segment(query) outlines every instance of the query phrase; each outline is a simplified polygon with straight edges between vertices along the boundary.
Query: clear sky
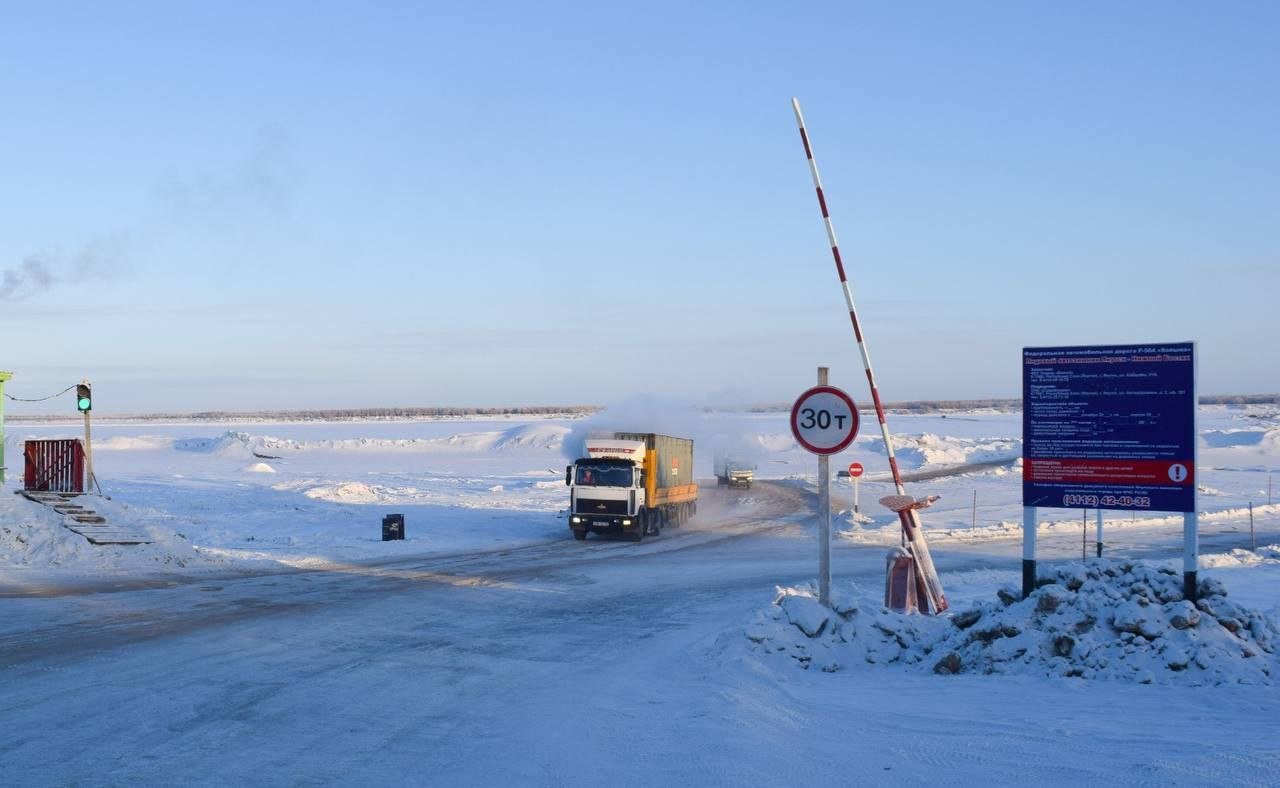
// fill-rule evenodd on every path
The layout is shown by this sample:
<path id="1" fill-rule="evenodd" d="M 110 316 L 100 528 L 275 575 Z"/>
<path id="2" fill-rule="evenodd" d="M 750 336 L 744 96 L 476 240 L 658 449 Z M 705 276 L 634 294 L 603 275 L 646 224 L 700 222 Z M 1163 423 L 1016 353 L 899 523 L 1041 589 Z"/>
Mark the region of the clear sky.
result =
<path id="1" fill-rule="evenodd" d="M 796 95 L 803 106 L 883 395 L 888 400 L 1019 396 L 1021 346 L 1198 340 L 1202 393 L 1280 392 L 1280 5 L 1273 3 L 774 3 L 4 3 L 0 26 L 0 367 L 17 373 L 5 390 L 17 396 L 47 395 L 87 375 L 95 384 L 95 411 L 605 403 L 639 392 L 718 403 L 791 400 L 823 365 L 860 400 L 867 391 L 788 101 Z M 12 405 L 10 413 L 72 409 L 67 397 L 53 407 Z"/>

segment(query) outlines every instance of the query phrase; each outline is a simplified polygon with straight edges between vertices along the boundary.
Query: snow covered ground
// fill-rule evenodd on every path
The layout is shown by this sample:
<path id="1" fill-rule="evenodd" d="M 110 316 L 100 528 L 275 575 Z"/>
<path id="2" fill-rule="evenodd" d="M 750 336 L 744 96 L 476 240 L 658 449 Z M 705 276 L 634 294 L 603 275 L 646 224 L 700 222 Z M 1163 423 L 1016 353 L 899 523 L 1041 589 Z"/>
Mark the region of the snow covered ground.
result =
<path id="1" fill-rule="evenodd" d="M 698 476 L 710 478 L 713 449 L 723 448 L 757 465 L 760 484 L 743 493 L 704 487 L 700 515 L 687 527 L 639 545 L 595 539 L 576 544 L 564 524 L 563 466 L 586 430 L 621 427 L 608 412 L 588 420 L 431 421 L 398 423 L 95 426 L 94 462 L 108 500 L 93 500 L 93 509 L 149 532 L 152 545 L 95 547 L 60 525 L 61 516 L 14 494 L 24 438 L 74 436 L 72 427 L 9 425 L 10 480 L 0 501 L 0 777 L 4 784 L 342 783 L 695 784 L 796 781 L 824 784 L 944 781 L 964 783 L 1088 782 L 1273 784 L 1280 769 L 1280 694 L 1269 632 L 1280 613 L 1280 506 L 1266 504 L 1269 472 L 1280 466 L 1280 408 L 1201 409 L 1202 576 L 1226 590 L 1224 601 L 1186 627 L 1162 592 L 1160 568 L 1178 565 L 1181 517 L 1108 515 L 1105 540 L 1113 565 L 1079 560 L 1093 551 L 1093 519 L 1068 510 L 1042 510 L 1040 554 L 1062 581 L 1027 602 L 1000 603 L 996 591 L 1020 582 L 1020 413 L 891 416 L 899 460 L 906 471 L 944 474 L 908 485 L 912 493 L 943 496 L 923 517 L 954 612 L 981 610 L 979 623 L 919 619 L 895 624 L 878 609 L 885 547 L 897 543 L 896 519 L 874 501 L 891 490 L 879 435 L 864 434 L 832 467 L 864 463 L 857 516 L 849 482 L 835 485 L 838 537 L 833 562 L 837 592 L 860 612 L 823 626 L 816 642 L 796 622 L 817 630 L 803 601 L 817 563 L 812 522 L 814 460 L 793 445 L 784 414 L 686 414 L 644 427 L 696 438 Z M 380 518 L 391 511 L 406 514 L 406 541 L 380 542 Z M 1053 652 L 1055 638 L 1092 617 L 1066 656 Z M 1135 565 L 1139 581 L 1101 581 L 1104 566 Z M 933 668 L 953 651 L 963 669 L 943 676 Z M 1249 503 L 1259 550 L 1250 550 Z M 868 648 L 897 658 L 867 660 Z"/>

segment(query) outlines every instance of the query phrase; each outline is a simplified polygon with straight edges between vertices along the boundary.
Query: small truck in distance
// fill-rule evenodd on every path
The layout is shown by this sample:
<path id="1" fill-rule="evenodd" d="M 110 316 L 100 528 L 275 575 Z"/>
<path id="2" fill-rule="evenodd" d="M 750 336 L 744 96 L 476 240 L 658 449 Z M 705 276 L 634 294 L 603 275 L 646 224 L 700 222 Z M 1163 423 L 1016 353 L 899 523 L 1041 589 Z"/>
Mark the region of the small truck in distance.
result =
<path id="1" fill-rule="evenodd" d="M 755 466 L 732 458 L 727 455 L 717 455 L 715 459 L 715 472 L 718 486 L 727 486 L 731 488 L 749 489 L 753 481 Z"/>
<path id="2" fill-rule="evenodd" d="M 633 541 L 640 541 L 649 535 L 658 535 L 663 527 L 679 527 L 695 514 L 698 488 L 693 476 L 693 440 L 651 433 L 612 432 L 591 434 L 585 442 L 585 455 L 567 467 L 565 480 L 570 489 L 569 525 L 576 540 L 584 540 L 589 532 L 618 534 Z"/>

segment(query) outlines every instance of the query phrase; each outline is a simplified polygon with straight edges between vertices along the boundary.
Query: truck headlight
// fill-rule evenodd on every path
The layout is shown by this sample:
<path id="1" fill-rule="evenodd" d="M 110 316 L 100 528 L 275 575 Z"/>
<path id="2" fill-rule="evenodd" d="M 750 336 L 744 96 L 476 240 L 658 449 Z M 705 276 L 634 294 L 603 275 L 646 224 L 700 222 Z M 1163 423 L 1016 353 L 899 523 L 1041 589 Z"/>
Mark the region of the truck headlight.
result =
<path id="1" fill-rule="evenodd" d="M 571 518 L 571 522 L 577 524 L 582 522 L 582 518 L 575 516 Z"/>
<path id="2" fill-rule="evenodd" d="M 623 526 L 627 526 L 631 525 L 631 520 L 629 519 L 624 519 L 620 522 Z"/>

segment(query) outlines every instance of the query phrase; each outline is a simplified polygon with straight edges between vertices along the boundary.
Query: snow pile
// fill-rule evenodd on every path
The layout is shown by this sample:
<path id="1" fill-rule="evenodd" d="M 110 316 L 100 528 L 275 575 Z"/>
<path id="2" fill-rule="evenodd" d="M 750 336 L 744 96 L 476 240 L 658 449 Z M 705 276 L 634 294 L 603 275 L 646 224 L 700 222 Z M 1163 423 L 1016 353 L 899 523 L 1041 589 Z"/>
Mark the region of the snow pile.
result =
<path id="1" fill-rule="evenodd" d="M 1021 453 L 1021 442 L 1015 439 L 989 438 L 976 440 L 944 436 L 926 432 L 918 435 L 897 434 L 893 436 L 895 456 L 900 466 L 917 469 L 1014 458 Z M 883 438 L 872 438 L 868 443 L 870 449 L 880 454 L 885 454 Z"/>
<path id="2" fill-rule="evenodd" d="M 181 569 L 191 572 L 255 566 L 256 562 L 225 556 L 193 544 L 185 534 L 174 529 L 179 523 L 164 513 L 147 507 L 134 507 L 122 502 L 101 498 L 93 498 L 93 508 L 114 524 L 128 525 L 147 534 L 152 543 L 137 545 L 94 545 L 83 536 L 64 527 L 64 518 L 49 508 L 17 496 L 0 494 L 0 588 L 27 589 L 37 576 L 25 571 L 17 575 L 8 570 L 51 570 L 72 575 L 135 574 L 150 572 L 169 572 Z"/>
<path id="3" fill-rule="evenodd" d="M 832 672 L 861 663 L 880 664 L 902 663 L 908 665 L 919 664 L 928 654 L 928 648 L 921 645 L 935 639 L 932 631 L 940 629 L 940 619 L 900 615 L 877 606 L 863 610 L 854 595 L 840 593 L 833 589 L 832 607 L 829 611 L 818 602 L 814 588 L 810 585 L 796 588 L 779 587 L 772 607 L 757 612 L 745 634 L 758 650 L 767 654 L 787 656 L 806 669 L 815 665 L 825 672 Z"/>
<path id="4" fill-rule="evenodd" d="M 552 424 L 532 424 L 513 428 L 497 434 L 499 438 L 490 446 L 494 450 L 529 449 L 542 449 L 559 451 L 565 437 L 571 431 L 568 427 Z"/>
<path id="5" fill-rule="evenodd" d="M 309 498 L 338 503 L 377 503 L 383 498 L 374 488 L 366 484 L 358 482 L 348 482 L 331 485 L 321 485 L 305 490 L 304 495 Z"/>
<path id="6" fill-rule="evenodd" d="M 272 474 L 277 473 L 274 467 L 266 463 L 261 462 L 257 462 L 241 468 L 241 472 L 254 473 L 261 473 Z"/>
<path id="7" fill-rule="evenodd" d="M 1280 429 L 1245 429 L 1211 430 L 1204 431 L 1199 435 L 1202 445 L 1211 448 L 1258 447 L 1268 449 L 1273 453 L 1280 448 Z"/>
<path id="8" fill-rule="evenodd" d="M 1251 567 L 1265 565 L 1280 565 L 1280 544 L 1261 546 L 1255 551 L 1240 549 L 1234 549 L 1224 554 L 1216 554 L 1204 555 L 1200 556 L 1201 566 L 1209 568 L 1222 568 Z"/>
<path id="9" fill-rule="evenodd" d="M 759 651 L 787 656 L 806 669 L 815 664 L 827 673 L 860 664 L 897 664 L 919 672 L 1037 675 L 1182 685 L 1271 684 L 1280 674 L 1280 625 L 1267 615 L 1229 601 L 1223 584 L 1211 578 L 1201 581 L 1196 604 L 1182 599 L 1182 577 L 1174 570 L 1141 563 L 1100 560 L 1054 568 L 1027 600 L 1007 588 L 999 591 L 999 602 L 984 603 L 948 617 L 905 616 L 836 596 L 831 611 L 819 605 L 811 588 L 781 588 L 771 608 L 759 612 L 745 633 Z"/>
<path id="10" fill-rule="evenodd" d="M 179 451 L 208 454 L 223 457 L 249 457 L 253 455 L 255 440 L 254 436 L 244 432 L 229 431 L 216 438 L 202 438 L 180 439 L 173 442 L 173 448 Z"/>
<path id="11" fill-rule="evenodd" d="M 282 455 L 306 452 L 360 452 L 403 451 L 428 453 L 506 451 L 531 449 L 558 450 L 569 428 L 553 424 L 539 424 L 521 425 L 505 430 L 453 434 L 445 437 L 421 438 L 350 438 L 306 440 L 229 431 L 216 438 L 194 438 L 172 441 L 175 450 L 225 456 L 241 456 L 250 455 L 266 458 L 277 458 Z M 132 439 L 113 448 L 156 448 Z"/>
<path id="12" fill-rule="evenodd" d="M 130 436 L 118 435 L 102 439 L 94 439 L 93 444 L 94 451 L 143 451 L 167 449 L 174 447 L 174 439 L 161 436 Z"/>

